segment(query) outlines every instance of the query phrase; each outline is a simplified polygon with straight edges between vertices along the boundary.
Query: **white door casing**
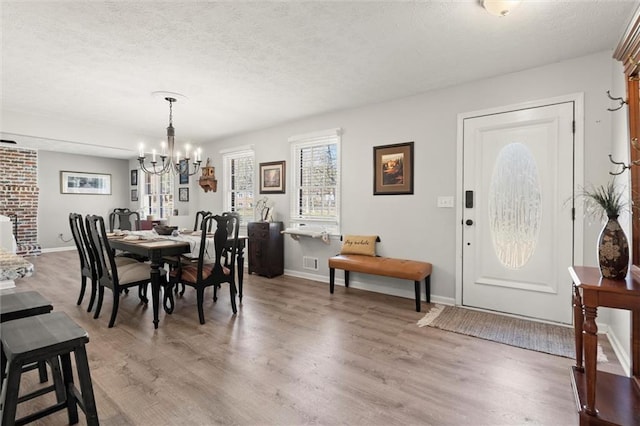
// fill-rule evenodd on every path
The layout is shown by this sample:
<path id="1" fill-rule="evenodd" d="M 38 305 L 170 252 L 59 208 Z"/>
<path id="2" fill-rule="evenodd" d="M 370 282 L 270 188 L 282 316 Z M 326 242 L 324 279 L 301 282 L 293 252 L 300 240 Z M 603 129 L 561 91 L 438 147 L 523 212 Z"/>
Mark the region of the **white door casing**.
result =
<path id="1" fill-rule="evenodd" d="M 576 183 L 582 184 L 582 95 L 571 95 L 567 97 L 551 99 L 484 111 L 462 114 L 458 117 L 458 188 L 459 192 L 457 246 L 459 255 L 456 276 L 456 304 L 562 323 L 571 323 L 571 282 L 566 268 L 582 258 L 582 222 L 575 223 L 579 229 L 574 229 L 571 200 Z M 473 191 L 473 208 L 466 208 L 466 191 Z"/>

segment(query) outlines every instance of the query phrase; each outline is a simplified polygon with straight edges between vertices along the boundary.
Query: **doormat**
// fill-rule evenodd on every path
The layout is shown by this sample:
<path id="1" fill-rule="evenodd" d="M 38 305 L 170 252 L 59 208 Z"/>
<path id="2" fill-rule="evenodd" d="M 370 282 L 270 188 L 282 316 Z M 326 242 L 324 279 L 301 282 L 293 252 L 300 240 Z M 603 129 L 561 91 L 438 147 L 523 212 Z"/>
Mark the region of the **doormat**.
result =
<path id="1" fill-rule="evenodd" d="M 521 348 L 569 358 L 575 359 L 575 344 L 573 327 L 550 324 L 457 307 L 436 304 L 431 309 L 417 324 L 420 327 L 427 326 L 479 338 Z M 598 347 L 598 362 L 608 362 L 607 358 L 599 344 Z"/>

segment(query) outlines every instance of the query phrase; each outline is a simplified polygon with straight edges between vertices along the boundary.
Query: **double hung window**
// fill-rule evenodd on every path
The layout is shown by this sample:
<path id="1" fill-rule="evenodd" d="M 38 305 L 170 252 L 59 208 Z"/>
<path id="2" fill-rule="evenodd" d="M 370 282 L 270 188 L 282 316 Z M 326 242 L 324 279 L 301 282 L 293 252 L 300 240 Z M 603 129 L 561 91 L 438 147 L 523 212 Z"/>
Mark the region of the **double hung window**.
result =
<path id="1" fill-rule="evenodd" d="M 297 136 L 290 138 L 292 154 L 293 178 L 291 201 L 291 214 L 290 219 L 292 227 L 322 230 L 334 235 L 340 233 L 340 151 L 341 133 L 339 128 L 312 134 Z"/>
<path id="2" fill-rule="evenodd" d="M 245 225 L 249 222 L 254 220 L 254 153 L 253 149 L 244 149 L 236 151 L 223 153 L 224 196 L 224 211 L 238 212 L 240 216 L 240 224 Z"/>

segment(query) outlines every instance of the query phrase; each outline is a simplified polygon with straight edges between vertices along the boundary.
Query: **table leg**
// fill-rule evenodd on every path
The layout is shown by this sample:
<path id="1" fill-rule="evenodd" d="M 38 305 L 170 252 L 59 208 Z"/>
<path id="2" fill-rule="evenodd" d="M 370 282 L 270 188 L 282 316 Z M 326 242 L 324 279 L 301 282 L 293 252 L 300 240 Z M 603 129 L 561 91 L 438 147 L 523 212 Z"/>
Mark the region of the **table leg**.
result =
<path id="1" fill-rule="evenodd" d="M 574 322 L 575 347 L 576 361 L 576 369 L 580 371 L 584 371 L 583 360 L 583 329 L 584 319 L 582 301 L 579 288 L 574 283 L 573 288 L 574 293 L 573 298 Z"/>
<path id="2" fill-rule="evenodd" d="M 159 297 L 161 282 L 160 284 L 161 275 L 159 270 L 160 266 L 161 258 L 157 255 L 152 254 L 151 258 L 150 269 L 151 282 L 152 290 L 152 295 L 153 317 L 154 328 L 157 329 L 159 321 L 158 319 L 159 309 Z"/>
<path id="3" fill-rule="evenodd" d="M 242 302 L 243 292 L 243 278 L 244 256 L 244 241 L 239 241 L 238 245 L 237 262 L 238 285 L 239 293 L 239 298 Z"/>
<path id="4" fill-rule="evenodd" d="M 597 333 L 598 329 L 596 324 L 597 308 L 593 307 L 585 306 L 584 309 L 585 320 L 583 328 L 584 332 L 584 352 L 587 388 L 587 403 L 584 409 L 587 414 L 594 416 L 598 413 L 595 407 L 596 401 L 596 380 L 597 368 L 596 364 L 597 360 Z"/>

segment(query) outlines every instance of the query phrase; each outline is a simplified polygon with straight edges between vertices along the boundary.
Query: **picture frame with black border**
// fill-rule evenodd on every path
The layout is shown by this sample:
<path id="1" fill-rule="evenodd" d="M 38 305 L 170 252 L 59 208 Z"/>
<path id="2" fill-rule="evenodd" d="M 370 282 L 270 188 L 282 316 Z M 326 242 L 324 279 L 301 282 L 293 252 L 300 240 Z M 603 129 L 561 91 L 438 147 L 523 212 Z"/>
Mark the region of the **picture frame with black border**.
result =
<path id="1" fill-rule="evenodd" d="M 138 170 L 136 169 L 132 170 L 131 169 L 130 180 L 130 185 L 133 186 L 137 186 L 138 184 Z"/>
<path id="2" fill-rule="evenodd" d="M 272 162 L 260 163 L 259 167 L 260 185 L 259 190 L 260 194 L 284 194 L 286 189 L 286 161 L 276 161 Z"/>
<path id="3" fill-rule="evenodd" d="M 182 202 L 188 202 L 189 200 L 189 188 L 187 187 L 183 187 L 185 188 L 179 188 L 179 201 Z"/>
<path id="4" fill-rule="evenodd" d="M 414 142 L 406 142 L 397 144 L 377 146 L 373 147 L 374 185 L 373 195 L 389 195 L 414 194 Z"/>
<path id="5" fill-rule="evenodd" d="M 184 173 L 180 173 L 179 178 L 179 184 L 184 185 L 189 183 L 189 172 L 187 167 L 187 163 L 185 159 L 181 159 L 183 160 L 180 160 L 180 170 L 184 170 Z"/>

